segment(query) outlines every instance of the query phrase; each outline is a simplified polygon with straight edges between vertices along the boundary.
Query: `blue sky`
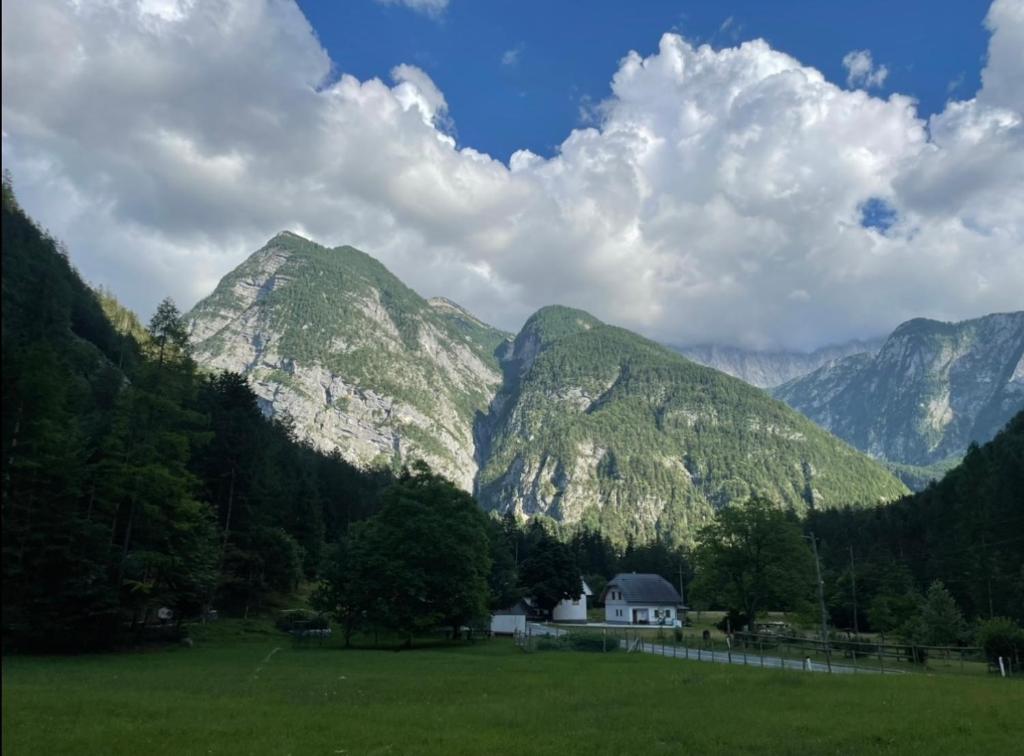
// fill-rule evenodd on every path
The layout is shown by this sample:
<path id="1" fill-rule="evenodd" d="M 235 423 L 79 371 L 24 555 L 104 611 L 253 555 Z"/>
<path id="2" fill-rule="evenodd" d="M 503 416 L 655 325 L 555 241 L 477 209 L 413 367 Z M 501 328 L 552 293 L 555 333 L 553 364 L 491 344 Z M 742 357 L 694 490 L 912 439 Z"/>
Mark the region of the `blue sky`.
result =
<path id="1" fill-rule="evenodd" d="M 984 0 L 865 0 L 855 3 L 815 1 L 666 2 L 662 0 L 577 2 L 452 0 L 442 14 L 419 13 L 405 6 L 365 0 L 300 0 L 300 5 L 338 69 L 363 79 L 378 77 L 387 80 L 392 67 L 400 63 L 414 64 L 428 73 L 447 98 L 460 145 L 468 145 L 506 161 L 520 147 L 549 157 L 573 127 L 580 126 L 580 104 L 597 102 L 609 96 L 609 82 L 623 56 L 632 49 L 644 56 L 655 52 L 662 33 L 674 30 L 693 42 L 723 47 L 759 37 L 841 84 L 847 77 L 841 59 L 850 50 L 869 49 L 877 63 L 887 65 L 889 74 L 877 95 L 897 91 L 917 98 L 922 117 L 941 111 L 949 97 L 963 97 L 977 90 L 989 35 L 982 25 L 989 3 Z M 502 63 L 507 51 L 512 51 L 512 63 Z"/>

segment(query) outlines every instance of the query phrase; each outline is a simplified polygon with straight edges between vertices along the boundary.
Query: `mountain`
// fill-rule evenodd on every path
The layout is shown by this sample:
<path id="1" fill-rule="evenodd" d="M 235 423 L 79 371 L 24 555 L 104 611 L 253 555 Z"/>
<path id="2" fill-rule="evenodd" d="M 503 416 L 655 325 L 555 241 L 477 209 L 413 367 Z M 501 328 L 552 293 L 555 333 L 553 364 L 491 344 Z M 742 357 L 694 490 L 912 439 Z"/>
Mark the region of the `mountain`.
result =
<path id="1" fill-rule="evenodd" d="M 764 388 L 772 388 L 810 373 L 824 366 L 851 355 L 866 353 L 875 354 L 883 343 L 882 339 L 871 340 L 854 340 L 841 344 L 824 347 L 808 353 L 791 351 L 757 351 L 718 345 L 701 345 L 673 348 L 691 360 L 741 379 L 752 385 Z"/>
<path id="2" fill-rule="evenodd" d="M 902 324 L 889 336 L 877 354 L 852 355 L 778 387 L 772 394 L 873 457 L 905 466 L 926 466 L 958 459 L 972 442 L 985 443 L 1024 405 L 1024 311 L 991 315 L 954 324 L 918 318 Z"/>
<path id="3" fill-rule="evenodd" d="M 363 466 L 399 463 L 421 458 L 467 490 L 472 488 L 477 466 L 472 428 L 476 413 L 485 412 L 502 378 L 495 351 L 509 336 L 486 325 L 449 300 L 425 300 L 392 275 L 380 262 L 351 247 L 327 248 L 288 232 L 281 232 L 229 274 L 187 316 L 197 361 L 208 368 L 236 371 L 249 377 L 266 413 L 290 418 L 298 435 L 324 451 L 339 449 L 346 458 Z"/>
<path id="4" fill-rule="evenodd" d="M 873 503 L 902 494 L 906 489 L 882 468 L 759 389 L 717 371 L 692 362 L 662 346 L 622 329 L 606 325 L 587 313 L 563 307 L 547 307 L 532 316 L 515 339 L 505 363 L 505 383 L 477 428 L 483 462 L 476 493 L 484 507 L 526 515 L 543 514 L 564 522 L 583 522 L 619 539 L 667 534 L 686 539 L 719 507 L 761 492 L 798 511 L 847 503 Z"/>
<path id="5" fill-rule="evenodd" d="M 850 502 L 876 502 L 906 492 L 888 472 L 759 389 L 688 360 L 633 333 L 606 325 L 586 313 L 555 306 L 536 313 L 513 340 L 446 298 L 424 300 L 372 258 L 350 247 L 326 248 L 293 234 L 282 232 L 234 270 L 188 314 L 196 359 L 207 368 L 235 370 L 248 376 L 267 414 L 290 418 L 298 436 L 363 466 L 403 464 L 420 457 L 478 497 L 488 509 L 594 524 L 619 540 L 665 534 L 684 541 L 720 506 L 761 491 L 796 509 Z"/>

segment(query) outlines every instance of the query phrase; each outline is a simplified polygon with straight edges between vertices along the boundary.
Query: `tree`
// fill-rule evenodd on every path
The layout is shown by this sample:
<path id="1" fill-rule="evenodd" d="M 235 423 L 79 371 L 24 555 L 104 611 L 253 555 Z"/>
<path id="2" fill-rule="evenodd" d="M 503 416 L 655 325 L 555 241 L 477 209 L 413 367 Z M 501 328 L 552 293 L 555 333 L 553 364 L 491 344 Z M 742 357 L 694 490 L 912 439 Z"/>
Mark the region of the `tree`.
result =
<path id="1" fill-rule="evenodd" d="M 520 566 L 520 581 L 523 594 L 532 598 L 538 607 L 548 614 L 564 599 L 579 599 L 582 592 L 581 575 L 570 548 L 546 531 L 540 522 L 534 522 L 529 533 L 529 545 L 528 556 Z"/>
<path id="2" fill-rule="evenodd" d="M 916 644 L 937 646 L 950 645 L 961 642 L 965 639 L 967 627 L 962 614 L 953 597 L 940 581 L 934 581 L 929 587 L 917 614 L 903 632 L 907 640 Z"/>
<path id="3" fill-rule="evenodd" d="M 353 634 L 364 625 L 372 601 L 356 567 L 366 562 L 366 555 L 354 552 L 364 543 L 357 537 L 343 538 L 329 550 L 323 576 L 311 598 L 313 608 L 331 615 L 341 624 L 345 646 L 350 647 Z"/>
<path id="4" fill-rule="evenodd" d="M 491 563 L 486 517 L 471 496 L 431 471 L 424 463 L 418 463 L 384 492 L 379 513 L 351 528 L 344 572 L 336 571 L 321 592 L 326 597 L 339 597 L 335 605 L 353 598 L 356 605 L 344 611 L 365 611 L 367 620 L 405 635 L 407 647 L 416 633 L 440 625 L 448 625 L 456 636 L 461 626 L 486 615 L 489 595 L 488 580 Z"/>
<path id="5" fill-rule="evenodd" d="M 866 618 L 871 631 L 886 634 L 904 628 L 917 611 L 922 597 L 916 589 L 913 577 L 906 567 L 898 563 L 881 561 L 870 564 L 862 572 L 862 577 L 868 578 L 867 585 L 871 590 L 866 606 Z"/>
<path id="6" fill-rule="evenodd" d="M 776 609 L 794 608 L 805 600 L 814 585 L 812 556 L 795 518 L 780 510 L 768 499 L 754 496 L 744 504 L 727 507 L 718 512 L 713 523 L 702 529 L 698 536 L 699 545 L 695 553 L 696 576 L 692 590 L 698 599 L 719 603 L 731 610 L 741 612 L 746 623 L 753 624 L 760 613 L 769 608 Z"/>
<path id="7" fill-rule="evenodd" d="M 994 662 L 1000 657 L 1014 660 L 1018 665 L 1020 656 L 1024 654 L 1024 631 L 1019 624 L 1009 618 L 997 617 L 979 623 L 976 638 L 977 644 L 983 648 L 987 659 Z"/>
<path id="8" fill-rule="evenodd" d="M 489 519 L 488 524 L 491 564 L 488 580 L 490 593 L 489 604 L 492 609 L 509 607 L 522 597 L 514 555 L 514 545 L 503 523 L 494 519 Z"/>
<path id="9" fill-rule="evenodd" d="M 187 329 L 179 311 L 172 299 L 166 298 L 160 302 L 149 324 L 149 329 L 157 359 L 158 365 L 162 367 L 167 360 L 186 357 L 190 354 L 190 350 Z"/>

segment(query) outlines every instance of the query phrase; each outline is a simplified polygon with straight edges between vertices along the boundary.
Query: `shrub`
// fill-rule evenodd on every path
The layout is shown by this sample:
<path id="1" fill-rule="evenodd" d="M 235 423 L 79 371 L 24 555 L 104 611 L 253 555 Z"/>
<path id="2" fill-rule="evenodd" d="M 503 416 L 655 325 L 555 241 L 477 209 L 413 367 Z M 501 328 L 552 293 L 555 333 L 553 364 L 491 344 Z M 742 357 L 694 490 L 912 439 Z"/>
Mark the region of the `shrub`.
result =
<path id="1" fill-rule="evenodd" d="M 991 661 L 995 661 L 1000 656 L 1010 659 L 1015 659 L 1024 653 L 1024 629 L 1013 620 L 1005 617 L 997 617 L 980 623 L 976 636 L 978 644 L 984 649 L 986 657 Z"/>
<path id="2" fill-rule="evenodd" d="M 323 630 L 329 628 L 329 623 L 326 615 L 305 609 L 296 609 L 281 611 L 275 621 L 275 627 L 284 632 L 291 632 L 298 629 L 311 630 Z"/>
<path id="3" fill-rule="evenodd" d="M 565 647 L 560 638 L 545 636 L 537 639 L 536 644 L 536 650 L 540 651 L 559 650 L 563 650 Z"/>
<path id="4" fill-rule="evenodd" d="M 723 632 L 727 632 L 730 630 L 733 632 L 739 632 L 749 625 L 749 617 L 744 613 L 731 608 L 715 626 Z"/>
<path id="5" fill-rule="evenodd" d="M 606 639 L 602 636 L 586 634 L 570 634 L 564 637 L 567 644 L 572 650 L 588 652 L 596 652 L 613 651 L 618 649 L 618 640 L 614 638 Z"/>

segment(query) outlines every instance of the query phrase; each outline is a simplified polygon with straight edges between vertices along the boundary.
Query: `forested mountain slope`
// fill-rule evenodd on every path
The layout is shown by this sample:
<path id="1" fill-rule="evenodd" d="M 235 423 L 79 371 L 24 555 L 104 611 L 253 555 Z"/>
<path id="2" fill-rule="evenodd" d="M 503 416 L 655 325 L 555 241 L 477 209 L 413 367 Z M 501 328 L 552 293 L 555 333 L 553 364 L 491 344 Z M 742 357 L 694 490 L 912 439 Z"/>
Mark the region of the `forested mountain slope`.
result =
<path id="1" fill-rule="evenodd" d="M 687 540 L 720 507 L 761 492 L 798 511 L 847 503 L 876 503 L 907 491 L 887 471 L 760 390 L 710 368 L 703 367 L 633 333 L 607 325 L 582 311 L 550 306 L 534 314 L 518 335 L 505 365 L 505 383 L 478 428 L 483 461 L 477 492 L 485 507 L 527 515 L 540 514 L 596 527 L 618 539 L 647 538 L 660 534 Z"/>

